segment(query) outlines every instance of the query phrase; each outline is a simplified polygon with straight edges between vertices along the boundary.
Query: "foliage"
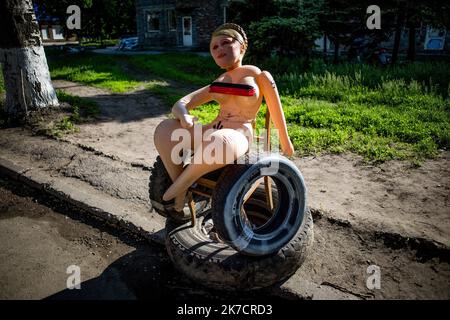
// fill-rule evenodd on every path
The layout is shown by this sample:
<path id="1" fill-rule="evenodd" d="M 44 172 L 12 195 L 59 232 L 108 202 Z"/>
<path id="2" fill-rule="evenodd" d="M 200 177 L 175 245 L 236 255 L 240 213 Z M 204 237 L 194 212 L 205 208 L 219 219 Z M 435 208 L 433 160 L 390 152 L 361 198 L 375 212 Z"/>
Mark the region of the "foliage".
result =
<path id="1" fill-rule="evenodd" d="M 296 55 L 305 55 L 308 57 L 314 45 L 314 40 L 320 36 L 318 17 L 324 0 L 306 0 L 302 1 L 286 0 L 274 0 L 266 1 L 246 0 L 244 1 L 234 1 L 230 3 L 229 14 L 231 21 L 235 22 L 243 26 L 247 33 L 250 44 L 248 55 L 251 57 L 262 56 L 287 55 L 291 56 Z"/>
<path id="2" fill-rule="evenodd" d="M 138 55 L 130 57 L 130 63 L 136 67 L 149 72 L 154 75 L 168 79 L 175 80 L 190 84 L 201 85 L 205 85 L 212 81 L 222 72 L 213 61 L 210 57 L 206 58 L 195 54 L 185 53 L 187 54 L 168 53 L 157 55 Z"/>
<path id="3" fill-rule="evenodd" d="M 117 38 L 122 36 L 136 33 L 136 21 L 135 0 L 34 0 L 34 3 L 38 5 L 39 11 L 44 13 L 49 16 L 58 18 L 60 22 L 65 22 L 69 15 L 66 12 L 68 5 L 78 5 L 81 10 L 81 30 L 76 31 L 80 37 L 91 37 L 101 39 L 106 39 Z"/>

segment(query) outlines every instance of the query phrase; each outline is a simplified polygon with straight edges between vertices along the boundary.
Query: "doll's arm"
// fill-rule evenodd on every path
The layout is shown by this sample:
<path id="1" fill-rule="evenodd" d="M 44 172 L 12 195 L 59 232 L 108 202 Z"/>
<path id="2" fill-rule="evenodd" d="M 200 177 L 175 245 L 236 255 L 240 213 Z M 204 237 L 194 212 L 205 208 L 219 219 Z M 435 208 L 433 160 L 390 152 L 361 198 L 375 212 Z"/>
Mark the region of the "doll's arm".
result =
<path id="1" fill-rule="evenodd" d="M 281 148 L 283 153 L 287 156 L 291 156 L 293 154 L 294 150 L 293 146 L 288 136 L 287 127 L 278 91 L 275 83 L 270 73 L 266 71 L 264 71 L 257 77 L 257 81 L 263 94 L 275 126 L 279 131 Z"/>
<path id="2" fill-rule="evenodd" d="M 172 112 L 176 118 L 180 120 L 182 126 L 186 128 L 193 126 L 193 117 L 189 114 L 189 110 L 190 110 L 207 102 L 212 100 L 211 94 L 209 92 L 209 86 L 206 86 L 189 94 L 185 96 L 179 100 L 174 104 L 172 108 Z"/>

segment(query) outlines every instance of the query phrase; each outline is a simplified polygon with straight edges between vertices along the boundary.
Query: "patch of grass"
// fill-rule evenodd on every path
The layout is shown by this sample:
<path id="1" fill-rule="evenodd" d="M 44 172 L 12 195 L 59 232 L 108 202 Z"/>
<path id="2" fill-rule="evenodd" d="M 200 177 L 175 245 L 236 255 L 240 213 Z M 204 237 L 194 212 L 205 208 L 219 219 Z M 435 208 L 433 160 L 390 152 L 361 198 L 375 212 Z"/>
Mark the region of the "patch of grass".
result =
<path id="1" fill-rule="evenodd" d="M 71 95 L 61 90 L 56 90 L 57 96 L 60 102 L 65 102 L 71 105 L 73 114 L 71 119 L 76 122 L 83 122 L 92 120 L 96 118 L 100 115 L 100 109 L 97 103 L 90 99 Z"/>
<path id="2" fill-rule="evenodd" d="M 203 105 L 191 111 L 190 114 L 194 115 L 194 116 L 198 117 L 198 121 L 203 124 L 207 124 L 213 121 L 217 116 L 220 110 L 220 108 L 218 104 L 214 102 L 212 102 Z"/>
<path id="3" fill-rule="evenodd" d="M 145 70 L 155 75 L 163 78 L 201 86 L 207 85 L 223 72 L 214 62 L 211 57 L 204 57 L 191 53 L 164 53 L 166 54 L 152 55 L 137 55 L 130 57 L 130 61 L 134 66 Z"/>
<path id="4" fill-rule="evenodd" d="M 118 39 L 105 39 L 101 41 L 100 40 L 90 39 L 82 39 L 81 43 L 79 44 L 82 46 L 94 46 L 99 47 L 114 46 L 118 44 L 120 40 Z"/>
<path id="5" fill-rule="evenodd" d="M 439 149 L 448 149 L 450 141 L 449 112 L 444 108 L 442 98 L 434 96 L 421 96 L 419 100 L 425 103 L 420 108 L 413 99 L 394 108 L 389 105 L 378 104 L 374 105 L 343 101 L 335 102 L 306 98 L 299 99 L 286 97 L 282 101 L 288 126 L 288 131 L 295 147 L 301 155 L 329 152 L 337 153 L 350 151 L 364 156 L 366 160 L 383 161 L 394 159 L 409 159 L 414 158 L 421 159 L 435 156 Z"/>
<path id="6" fill-rule="evenodd" d="M 42 134 L 49 135 L 55 137 L 60 137 L 66 134 L 74 133 L 79 131 L 77 124 L 93 120 L 100 115 L 100 110 L 96 102 L 92 100 L 75 96 L 68 94 L 61 90 L 57 90 L 57 95 L 60 103 L 66 103 L 70 106 L 68 114 L 65 115 L 47 123 L 35 125 L 37 127 L 36 131 Z"/>
<path id="7" fill-rule="evenodd" d="M 78 132 L 79 130 L 75 125 L 73 121 L 70 116 L 65 116 L 52 127 L 47 129 L 45 133 L 48 135 L 55 137 L 62 137 L 63 135 Z"/>
<path id="8" fill-rule="evenodd" d="M 450 91 L 449 87 L 450 81 L 450 62 L 416 62 L 404 65 L 396 65 L 389 68 L 380 68 L 363 64 L 354 64 L 348 63 L 336 65 L 328 65 L 321 63 L 313 64 L 310 70 L 298 71 L 293 65 L 292 71 L 283 72 L 279 72 L 275 69 L 271 72 L 276 75 L 277 84 L 282 94 L 301 96 L 315 96 L 318 98 L 326 98 L 335 96 L 334 101 L 338 98 L 343 97 L 348 91 L 352 92 L 370 89 L 376 89 L 391 81 L 402 83 L 408 86 L 414 82 L 416 87 L 422 91 L 429 92 L 433 91 L 444 98 L 448 97 Z M 340 93 L 340 89 L 344 90 Z"/>
<path id="9" fill-rule="evenodd" d="M 69 59 L 67 57 L 56 57 L 50 54 L 49 65 L 52 79 L 63 79 L 82 83 L 108 89 L 116 93 L 123 93 L 134 89 L 142 83 L 131 74 L 125 72 L 121 66 L 119 59 L 128 59 L 125 56 L 120 58 L 114 56 L 86 53 L 82 53 L 75 55 L 71 55 Z"/>

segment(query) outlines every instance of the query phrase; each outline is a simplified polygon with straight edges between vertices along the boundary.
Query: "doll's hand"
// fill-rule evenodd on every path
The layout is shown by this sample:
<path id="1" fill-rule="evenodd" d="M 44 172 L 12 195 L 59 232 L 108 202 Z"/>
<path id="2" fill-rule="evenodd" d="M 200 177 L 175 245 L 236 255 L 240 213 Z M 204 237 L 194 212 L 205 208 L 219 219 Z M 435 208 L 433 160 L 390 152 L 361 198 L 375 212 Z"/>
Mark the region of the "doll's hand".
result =
<path id="1" fill-rule="evenodd" d="M 198 118 L 188 114 L 185 114 L 180 120 L 181 125 L 182 127 L 188 129 L 186 128 L 191 128 L 194 124 L 194 122 L 198 120 Z"/>
<path id="2" fill-rule="evenodd" d="M 292 143 L 291 142 L 290 140 L 288 144 L 288 145 L 283 147 L 282 149 L 282 153 L 286 156 L 288 157 L 292 156 L 294 152 L 294 148 Z"/>

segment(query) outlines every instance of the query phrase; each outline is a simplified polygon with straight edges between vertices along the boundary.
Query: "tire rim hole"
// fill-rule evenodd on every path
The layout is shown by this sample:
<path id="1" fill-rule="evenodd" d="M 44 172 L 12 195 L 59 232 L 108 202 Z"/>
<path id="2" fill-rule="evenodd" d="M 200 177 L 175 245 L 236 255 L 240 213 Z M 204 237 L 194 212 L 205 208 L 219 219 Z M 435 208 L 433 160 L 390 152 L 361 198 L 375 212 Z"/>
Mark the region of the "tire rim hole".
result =
<path id="1" fill-rule="evenodd" d="M 269 200 L 268 200 L 264 182 L 264 177 L 260 176 L 252 181 L 247 188 L 241 200 L 240 198 L 241 208 L 241 213 L 240 217 L 243 225 L 249 227 L 252 231 L 257 232 L 266 228 L 273 223 L 280 209 L 280 204 L 278 200 L 280 196 L 280 182 L 275 178 L 268 176 L 268 180 L 271 187 L 273 206 L 272 210 L 269 209 Z M 265 195 L 264 199 L 267 201 L 262 201 L 255 196 L 255 192 L 261 192 Z M 259 183 L 261 184 L 254 190 L 252 195 L 248 197 L 249 193 L 252 192 L 252 185 Z M 247 196 L 248 198 L 242 206 L 242 204 Z"/>

